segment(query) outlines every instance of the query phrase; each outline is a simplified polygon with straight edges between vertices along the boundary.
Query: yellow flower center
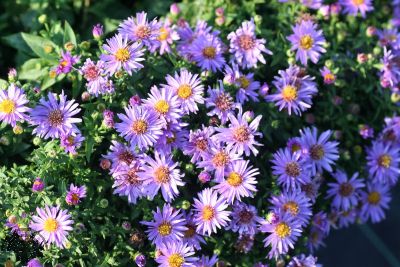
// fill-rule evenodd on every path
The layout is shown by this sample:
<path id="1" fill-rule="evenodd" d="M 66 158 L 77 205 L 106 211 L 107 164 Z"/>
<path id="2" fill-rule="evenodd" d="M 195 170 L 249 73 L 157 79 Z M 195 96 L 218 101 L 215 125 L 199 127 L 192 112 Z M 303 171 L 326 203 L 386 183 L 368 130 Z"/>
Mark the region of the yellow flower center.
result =
<path id="1" fill-rule="evenodd" d="M 160 30 L 160 35 L 159 33 L 158 40 L 161 41 L 165 41 L 168 37 L 169 34 L 168 30 L 163 27 Z"/>
<path id="2" fill-rule="evenodd" d="M 235 187 L 236 187 L 242 184 L 243 180 L 242 176 L 238 173 L 236 172 L 232 172 L 228 175 L 227 179 L 227 183 L 232 186 Z"/>
<path id="3" fill-rule="evenodd" d="M 71 196 L 71 204 L 75 204 L 78 203 L 79 199 L 79 195 L 75 193 L 74 192 Z"/>
<path id="4" fill-rule="evenodd" d="M 352 0 L 353 4 L 357 6 L 364 4 L 364 0 Z"/>
<path id="5" fill-rule="evenodd" d="M 229 156 L 223 151 L 219 151 L 221 152 L 217 152 L 212 159 L 212 163 L 216 166 L 219 167 L 223 167 L 227 165 L 229 161 Z"/>
<path id="6" fill-rule="evenodd" d="M 250 80 L 245 77 L 246 76 L 240 76 L 242 77 L 238 78 L 239 84 L 240 82 L 240 87 L 244 89 L 247 89 L 250 84 Z"/>
<path id="7" fill-rule="evenodd" d="M 285 223 L 284 222 L 280 222 L 275 228 L 275 232 L 278 236 L 279 237 L 283 239 L 284 238 L 285 238 L 291 234 L 291 230 L 290 226 L 289 226 Z"/>
<path id="8" fill-rule="evenodd" d="M 159 183 L 168 183 L 170 179 L 170 175 L 169 177 L 170 172 L 168 167 L 162 166 L 157 168 L 154 173 L 155 180 Z"/>
<path id="9" fill-rule="evenodd" d="M 175 254 L 170 255 L 168 259 L 168 266 L 171 267 L 182 267 L 185 261 L 183 257 L 179 254 L 177 253 L 173 253 Z"/>
<path id="10" fill-rule="evenodd" d="M 44 223 L 44 227 L 43 227 L 45 231 L 51 233 L 55 232 L 58 228 L 58 223 L 55 219 L 51 218 L 47 218 Z"/>
<path id="11" fill-rule="evenodd" d="M 136 134 L 143 134 L 147 132 L 148 125 L 145 120 L 140 119 L 136 121 L 135 121 L 132 126 L 132 131 Z"/>
<path id="12" fill-rule="evenodd" d="M 5 100 L 3 100 L 0 104 L 0 112 L 7 114 L 10 114 L 14 112 L 16 107 L 14 101 L 7 99 Z"/>
<path id="13" fill-rule="evenodd" d="M 54 110 L 50 112 L 48 116 L 48 119 L 51 126 L 56 126 L 60 125 L 63 121 L 63 115 L 61 111 L 59 110 Z"/>
<path id="14" fill-rule="evenodd" d="M 115 54 L 115 57 L 118 61 L 123 62 L 127 62 L 130 57 L 130 53 L 128 49 L 126 48 L 121 48 L 117 50 Z"/>
<path id="15" fill-rule="evenodd" d="M 60 65 L 64 67 L 68 65 L 68 61 L 67 60 L 63 60 L 60 64 L 62 64 Z"/>
<path id="16" fill-rule="evenodd" d="M 218 95 L 215 101 L 215 103 L 216 107 L 222 111 L 225 111 L 230 109 L 232 105 L 232 102 L 229 96 L 230 95 L 223 94 L 223 93 L 219 95 Z"/>
<path id="17" fill-rule="evenodd" d="M 206 46 L 208 47 L 205 47 L 202 51 L 204 57 L 208 59 L 214 59 L 216 55 L 216 50 L 215 48 L 211 46 Z"/>
<path id="18" fill-rule="evenodd" d="M 285 212 L 289 212 L 294 216 L 296 216 L 297 215 L 299 211 L 299 207 L 297 203 L 293 201 L 289 201 L 287 202 L 283 205 L 283 209 Z"/>
<path id="19" fill-rule="evenodd" d="M 169 111 L 169 105 L 167 101 L 163 100 L 159 100 L 155 105 L 154 107 L 158 113 L 165 114 Z"/>
<path id="20" fill-rule="evenodd" d="M 391 156 L 390 156 L 386 154 L 382 155 L 378 158 L 378 165 L 385 168 L 389 168 L 392 160 Z"/>
<path id="21" fill-rule="evenodd" d="M 323 158 L 325 154 L 325 152 L 322 146 L 317 144 L 318 145 L 313 145 L 310 150 L 310 155 L 313 160 L 319 160 Z"/>
<path id="22" fill-rule="evenodd" d="M 245 126 L 240 126 L 234 130 L 233 136 L 236 141 L 240 142 L 244 142 L 249 140 L 250 133 L 247 127 Z"/>
<path id="23" fill-rule="evenodd" d="M 137 27 L 135 32 L 136 36 L 140 39 L 144 39 L 148 37 L 151 33 L 151 29 L 147 26 L 143 25 L 141 25 Z"/>
<path id="24" fill-rule="evenodd" d="M 185 99 L 189 98 L 192 94 L 192 90 L 191 86 L 187 84 L 184 84 L 180 86 L 179 87 L 177 91 L 177 94 L 180 98 Z"/>
<path id="25" fill-rule="evenodd" d="M 161 223 L 158 227 L 158 233 L 163 236 L 165 236 L 169 235 L 172 231 L 172 227 L 170 223 L 165 221 Z"/>
<path id="26" fill-rule="evenodd" d="M 202 211 L 202 216 L 203 220 L 208 221 L 209 221 L 214 218 L 215 214 L 214 208 L 210 206 L 205 206 Z"/>
<path id="27" fill-rule="evenodd" d="M 195 141 L 196 148 L 202 151 L 205 151 L 207 149 L 208 145 L 208 141 L 205 139 L 199 139 Z"/>
<path id="28" fill-rule="evenodd" d="M 254 48 L 255 44 L 255 41 L 253 37 L 249 35 L 244 34 L 240 36 L 239 35 L 238 42 L 239 47 L 243 49 L 244 50 L 248 50 Z"/>
<path id="29" fill-rule="evenodd" d="M 289 102 L 293 101 L 297 99 L 297 90 L 294 86 L 288 85 L 284 87 L 281 94 L 282 94 L 282 98 L 287 102 Z"/>
<path id="30" fill-rule="evenodd" d="M 299 166 L 298 163 L 294 162 L 290 162 L 285 165 L 285 172 L 288 176 L 292 177 L 296 177 L 300 175 L 300 171 L 301 171 Z"/>
<path id="31" fill-rule="evenodd" d="M 326 75 L 325 73 L 324 79 L 325 81 L 330 82 L 334 81 L 335 80 L 335 76 L 331 73 L 327 73 Z"/>
<path id="32" fill-rule="evenodd" d="M 313 45 L 314 41 L 313 39 L 310 35 L 306 34 L 307 35 L 302 36 L 300 40 L 300 46 L 302 49 L 309 50 Z"/>
<path id="33" fill-rule="evenodd" d="M 373 205 L 377 205 L 380 201 L 381 197 L 379 192 L 373 191 L 374 192 L 370 192 L 368 196 L 368 199 L 367 199 L 369 203 Z"/>

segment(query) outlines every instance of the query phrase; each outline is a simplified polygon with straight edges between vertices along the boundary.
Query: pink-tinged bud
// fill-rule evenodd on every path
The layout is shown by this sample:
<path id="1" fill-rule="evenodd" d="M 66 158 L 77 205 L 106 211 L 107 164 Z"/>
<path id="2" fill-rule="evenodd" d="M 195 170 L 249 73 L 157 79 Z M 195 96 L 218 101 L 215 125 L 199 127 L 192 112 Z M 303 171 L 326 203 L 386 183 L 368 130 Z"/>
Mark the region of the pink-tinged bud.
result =
<path id="1" fill-rule="evenodd" d="M 89 101 L 90 97 L 90 94 L 87 92 L 83 92 L 81 96 L 82 101 L 85 102 Z"/>
<path id="2" fill-rule="evenodd" d="M 319 11 L 323 17 L 324 16 L 326 18 L 328 18 L 330 13 L 330 6 L 328 5 L 322 5 L 319 10 Z"/>
<path id="3" fill-rule="evenodd" d="M 122 228 L 125 230 L 130 230 L 131 229 L 131 225 L 128 221 L 124 221 L 122 224 Z"/>
<path id="4" fill-rule="evenodd" d="M 335 131 L 334 131 L 333 135 L 336 140 L 340 140 L 341 139 L 343 135 L 342 131 L 338 130 L 337 130 Z"/>
<path id="5" fill-rule="evenodd" d="M 377 31 L 376 27 L 372 26 L 369 26 L 366 31 L 366 35 L 369 37 L 371 37 L 375 35 Z"/>
<path id="6" fill-rule="evenodd" d="M 111 166 L 111 164 L 110 160 L 106 159 L 101 159 L 100 163 L 100 167 L 104 170 L 108 170 Z"/>
<path id="7" fill-rule="evenodd" d="M 17 74 L 17 70 L 14 68 L 10 68 L 8 72 L 8 80 L 11 82 L 15 82 L 16 80 Z"/>
<path id="8" fill-rule="evenodd" d="M 222 26 L 223 25 L 225 21 L 225 17 L 224 16 L 220 16 L 215 19 L 215 22 L 218 26 Z"/>
<path id="9" fill-rule="evenodd" d="M 172 5 L 171 3 L 170 9 L 170 13 L 173 15 L 178 15 L 180 12 L 181 11 L 177 3 L 173 3 Z"/>
<path id="10" fill-rule="evenodd" d="M 390 81 L 384 78 L 383 77 L 380 81 L 380 83 L 383 88 L 387 88 L 390 87 Z"/>
<path id="11" fill-rule="evenodd" d="M 246 111 L 243 115 L 243 116 L 246 120 L 247 122 L 251 122 L 253 120 L 254 116 L 254 112 L 252 111 Z"/>
<path id="12" fill-rule="evenodd" d="M 104 25 L 98 24 L 94 26 L 92 32 L 94 39 L 98 40 L 99 39 L 102 37 L 103 33 L 103 26 Z"/>
<path id="13" fill-rule="evenodd" d="M 333 104 L 337 106 L 342 104 L 343 103 L 343 99 L 339 96 L 336 95 L 332 100 Z"/>
<path id="14" fill-rule="evenodd" d="M 360 53 L 357 55 L 357 59 L 358 63 L 362 64 L 366 62 L 367 62 L 368 58 L 368 55 L 364 53 Z"/>
<path id="15" fill-rule="evenodd" d="M 259 90 L 259 94 L 263 97 L 265 98 L 268 94 L 269 92 L 269 87 L 267 83 L 264 83 L 260 88 Z"/>
<path id="16" fill-rule="evenodd" d="M 217 16 L 223 16 L 224 14 L 224 8 L 222 7 L 218 7 L 217 9 L 216 7 L 215 14 Z"/>
<path id="17" fill-rule="evenodd" d="M 40 87 L 35 87 L 34 86 L 33 91 L 35 94 L 39 94 L 41 91 Z"/>
<path id="18" fill-rule="evenodd" d="M 314 115 L 310 113 L 311 114 L 306 114 L 305 119 L 306 122 L 310 124 L 314 124 L 315 122 L 315 117 Z"/>
<path id="19" fill-rule="evenodd" d="M 340 13 L 341 9 L 342 9 L 340 4 L 338 3 L 333 3 L 335 4 L 331 4 L 330 7 L 330 12 L 331 16 L 336 15 L 338 15 Z"/>
<path id="20" fill-rule="evenodd" d="M 106 109 L 106 110 L 103 111 L 103 122 L 105 126 L 109 128 L 113 128 L 114 126 L 114 113 L 111 111 Z"/>
<path id="21" fill-rule="evenodd" d="M 132 96 L 129 100 L 129 104 L 132 106 L 139 105 L 141 104 L 141 98 L 137 95 Z"/>
<path id="22" fill-rule="evenodd" d="M 200 182 L 204 184 L 205 183 L 209 182 L 211 179 L 211 175 L 207 172 L 204 171 L 200 173 L 198 177 Z"/>

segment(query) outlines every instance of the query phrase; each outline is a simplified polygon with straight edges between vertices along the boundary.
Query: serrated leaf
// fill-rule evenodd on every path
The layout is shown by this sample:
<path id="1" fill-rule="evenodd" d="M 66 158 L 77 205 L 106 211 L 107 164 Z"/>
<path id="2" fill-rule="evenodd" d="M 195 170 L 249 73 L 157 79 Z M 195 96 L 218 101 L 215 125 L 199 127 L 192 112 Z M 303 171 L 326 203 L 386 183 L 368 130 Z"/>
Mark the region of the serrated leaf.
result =
<path id="1" fill-rule="evenodd" d="M 51 46 L 54 49 L 58 47 L 51 41 L 42 37 L 41 37 L 34 35 L 25 33 L 21 33 L 23 39 L 26 43 L 32 50 L 35 54 L 42 58 L 43 58 L 51 60 L 57 60 L 57 58 L 56 57 L 45 52 L 44 48 L 47 46 Z"/>
<path id="2" fill-rule="evenodd" d="M 76 37 L 74 32 L 72 28 L 68 22 L 66 21 L 65 20 L 64 27 L 64 36 L 63 40 L 64 44 L 68 42 L 70 42 L 77 46 Z"/>

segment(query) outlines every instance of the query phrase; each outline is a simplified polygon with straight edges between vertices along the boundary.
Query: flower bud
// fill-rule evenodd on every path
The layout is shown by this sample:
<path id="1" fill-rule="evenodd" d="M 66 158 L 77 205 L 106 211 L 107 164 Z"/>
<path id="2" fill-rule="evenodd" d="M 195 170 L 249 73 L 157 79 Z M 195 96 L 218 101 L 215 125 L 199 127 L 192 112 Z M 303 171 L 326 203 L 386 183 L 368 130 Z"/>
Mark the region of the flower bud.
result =
<path id="1" fill-rule="evenodd" d="M 45 14 L 43 14 L 39 16 L 38 19 L 38 20 L 40 24 L 44 24 L 47 20 L 47 15 Z"/>
<path id="2" fill-rule="evenodd" d="M 82 101 L 85 102 L 89 101 L 90 99 L 90 94 L 87 92 L 83 92 L 81 96 Z"/>
<path id="3" fill-rule="evenodd" d="M 64 44 L 64 46 L 65 50 L 70 51 L 72 51 L 75 47 L 75 46 L 72 42 L 68 42 Z"/>
<path id="4" fill-rule="evenodd" d="M 127 231 L 131 229 L 131 225 L 128 221 L 124 221 L 122 224 L 122 228 L 125 230 L 127 230 Z"/>
<path id="5" fill-rule="evenodd" d="M 219 7 L 215 9 L 215 15 L 218 16 L 223 16 L 224 14 L 224 8 L 223 7 Z"/>
<path id="6" fill-rule="evenodd" d="M 99 203 L 100 207 L 103 208 L 107 208 L 109 204 L 108 200 L 106 199 L 101 199 Z"/>
<path id="7" fill-rule="evenodd" d="M 13 83 L 14 82 L 16 81 L 17 76 L 17 72 L 15 68 L 10 68 L 8 72 L 8 78 L 9 82 Z"/>
<path id="8" fill-rule="evenodd" d="M 177 3 L 172 3 L 170 7 L 170 13 L 173 15 L 178 15 L 180 12 L 181 11 Z"/>
<path id="9" fill-rule="evenodd" d="M 23 127 L 19 125 L 17 125 L 13 127 L 13 130 L 14 134 L 19 135 L 23 133 L 24 131 Z"/>
<path id="10" fill-rule="evenodd" d="M 221 17 L 217 17 L 215 20 L 215 22 L 218 26 L 222 26 L 223 25 L 225 21 L 225 17 L 223 16 L 219 16 Z"/>
<path id="11" fill-rule="evenodd" d="M 101 159 L 100 163 L 100 167 L 104 170 L 108 170 L 111 166 L 111 164 L 110 160 L 106 159 Z"/>
<path id="12" fill-rule="evenodd" d="M 204 171 L 202 171 L 199 175 L 198 177 L 200 182 L 204 184 L 205 183 L 209 182 L 211 180 L 211 176 L 208 172 Z"/>
<path id="13" fill-rule="evenodd" d="M 358 63 L 362 64 L 368 61 L 368 55 L 364 53 L 360 53 L 357 55 L 357 59 Z"/>
<path id="14" fill-rule="evenodd" d="M 94 39 L 98 40 L 101 39 L 101 38 L 103 34 L 103 25 L 99 24 L 95 24 L 97 25 L 93 26 L 92 32 Z"/>
<path id="15" fill-rule="evenodd" d="M 372 26 L 369 26 L 366 31 L 366 35 L 369 37 L 371 37 L 375 35 L 377 30 L 376 27 Z"/>

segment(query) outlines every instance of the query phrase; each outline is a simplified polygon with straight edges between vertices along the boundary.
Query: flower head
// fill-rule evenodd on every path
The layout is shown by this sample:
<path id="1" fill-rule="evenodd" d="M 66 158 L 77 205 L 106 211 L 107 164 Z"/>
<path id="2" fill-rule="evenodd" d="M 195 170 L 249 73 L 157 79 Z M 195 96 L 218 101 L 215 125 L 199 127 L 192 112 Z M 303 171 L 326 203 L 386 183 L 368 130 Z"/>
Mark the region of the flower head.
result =
<path id="1" fill-rule="evenodd" d="M 76 149 L 80 147 L 82 143 L 85 138 L 78 132 L 79 133 L 63 134 L 61 136 L 61 146 L 64 148 L 66 153 L 71 153 L 69 154 L 75 155 L 77 154 Z"/>
<path id="2" fill-rule="evenodd" d="M 327 84 L 333 84 L 336 80 L 336 75 L 332 73 L 332 71 L 328 68 L 325 65 L 324 68 L 320 70 L 320 72 L 324 80 L 324 83 Z"/>
<path id="3" fill-rule="evenodd" d="M 79 60 L 80 57 L 78 56 L 72 56 L 70 52 L 66 51 L 68 52 L 61 51 L 61 59 L 59 60 L 59 64 L 56 69 L 56 73 L 59 74 L 63 73 L 65 74 L 71 72 L 72 69 L 74 64 L 76 64 Z"/>
<path id="4" fill-rule="evenodd" d="M 178 102 L 178 98 L 172 91 L 165 88 L 158 89 L 155 85 L 150 90 L 148 99 L 143 100 L 144 106 L 149 108 L 153 110 L 158 116 L 158 117 L 162 119 L 166 122 L 176 122 L 181 118 L 180 103 Z"/>
<path id="5" fill-rule="evenodd" d="M 117 166 L 113 173 L 114 183 L 112 187 L 114 188 L 114 194 L 121 196 L 128 196 L 128 202 L 131 203 L 136 204 L 138 198 L 144 197 L 147 193 L 147 188 L 143 185 L 143 181 L 139 178 L 139 174 L 142 170 L 138 161 L 133 160 L 130 164 L 121 164 Z"/>
<path id="6" fill-rule="evenodd" d="M 162 244 L 159 249 L 160 251 L 160 256 L 156 257 L 156 261 L 160 267 L 195 267 L 194 263 L 198 261 L 198 257 L 193 257 L 194 253 L 195 253 L 192 247 L 185 243 L 179 242 L 167 242 L 169 243 Z"/>
<path id="7" fill-rule="evenodd" d="M 79 204 L 81 199 L 86 197 L 86 186 L 83 186 L 85 185 L 79 187 L 74 185 L 75 184 L 71 184 L 66 196 L 65 200 L 68 205 L 75 205 Z"/>
<path id="8" fill-rule="evenodd" d="M 221 40 L 216 36 L 212 34 L 203 35 L 198 37 L 193 43 L 191 47 L 191 52 L 192 58 L 202 70 L 206 70 L 210 71 L 215 72 L 222 69 L 225 64 L 225 60 L 223 56 L 223 44 Z"/>
<path id="9" fill-rule="evenodd" d="M 355 16 L 359 13 L 360 13 L 363 18 L 366 17 L 366 13 L 373 10 L 374 9 L 371 0 L 341 0 L 338 2 L 342 5 L 343 9 L 343 13 Z"/>
<path id="10" fill-rule="evenodd" d="M 257 216 L 257 211 L 256 207 L 237 201 L 233 204 L 232 219 L 230 223 L 229 229 L 240 234 L 246 234 L 253 235 L 258 232 L 257 223 L 262 219 Z"/>
<path id="11" fill-rule="evenodd" d="M 391 200 L 391 198 L 389 190 L 389 186 L 384 184 L 378 183 L 368 183 L 366 192 L 362 192 L 361 197 L 361 201 L 362 205 L 361 209 L 360 216 L 366 222 L 369 218 L 373 224 L 379 222 L 385 218 L 384 210 L 389 208 L 389 203 Z"/>
<path id="12" fill-rule="evenodd" d="M 14 84 L 11 84 L 7 90 L 0 90 L 0 121 L 6 122 L 7 124 L 11 124 L 11 126 L 15 127 L 17 122 L 22 122 L 29 119 L 26 113 L 30 111 L 30 108 L 26 107 L 26 104 L 29 102 L 23 90 L 19 88 Z"/>

